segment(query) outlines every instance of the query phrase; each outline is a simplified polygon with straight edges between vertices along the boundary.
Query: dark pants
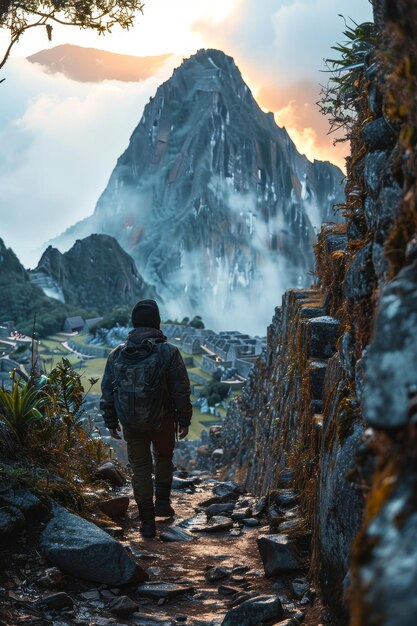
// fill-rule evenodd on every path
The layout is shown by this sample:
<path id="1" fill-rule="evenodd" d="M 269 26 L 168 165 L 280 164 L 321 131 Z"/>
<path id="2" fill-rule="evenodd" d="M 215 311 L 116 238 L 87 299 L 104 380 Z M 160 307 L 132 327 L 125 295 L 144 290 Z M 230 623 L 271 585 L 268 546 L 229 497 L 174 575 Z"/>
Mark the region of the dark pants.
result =
<path id="1" fill-rule="evenodd" d="M 135 499 L 138 504 L 152 502 L 154 493 L 152 475 L 154 469 L 156 485 L 171 485 L 173 472 L 172 458 L 175 445 L 175 421 L 167 420 L 161 430 L 136 433 L 124 429 L 124 437 L 127 443 L 128 458 L 133 472 L 132 483 Z"/>

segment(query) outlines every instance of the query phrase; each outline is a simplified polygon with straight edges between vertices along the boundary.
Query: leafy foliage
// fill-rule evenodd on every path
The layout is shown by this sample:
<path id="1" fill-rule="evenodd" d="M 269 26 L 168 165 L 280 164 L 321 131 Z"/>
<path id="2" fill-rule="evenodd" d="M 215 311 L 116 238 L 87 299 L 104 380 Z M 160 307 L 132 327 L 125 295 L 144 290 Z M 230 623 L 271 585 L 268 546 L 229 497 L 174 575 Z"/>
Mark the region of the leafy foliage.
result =
<path id="1" fill-rule="evenodd" d="M 0 5 L 0 27 L 10 31 L 10 42 L 0 63 L 0 69 L 4 66 L 12 48 L 26 30 L 38 27 L 44 28 L 49 42 L 52 38 L 53 23 L 76 26 L 82 29 L 91 29 L 103 35 L 112 31 L 113 27 L 117 25 L 124 29 L 128 29 L 134 24 L 135 12 L 143 10 L 143 4 L 138 0 L 96 0 L 92 2 L 81 2 L 77 0 L 28 0 L 18 1 L 10 0 Z"/>
<path id="2" fill-rule="evenodd" d="M 322 97 L 318 104 L 322 113 L 328 117 L 330 124 L 330 133 L 344 128 L 348 135 L 357 117 L 358 111 L 358 88 L 362 78 L 366 59 L 374 48 L 376 38 L 374 25 L 371 21 L 358 24 L 352 21 L 352 25 L 346 24 L 346 29 L 343 34 L 346 38 L 345 42 L 332 47 L 340 56 L 334 59 L 325 59 L 326 67 L 331 76 L 327 85 L 322 88 Z"/>
<path id="3" fill-rule="evenodd" d="M 30 481 L 30 477 L 35 471 L 36 479 L 31 487 L 53 497 L 59 497 L 62 502 L 76 508 L 83 506 L 82 485 L 92 480 L 97 463 L 109 457 L 109 449 L 95 434 L 96 428 L 89 420 L 84 409 L 86 394 L 79 375 L 72 367 L 68 359 L 63 359 L 52 371 L 47 380 L 40 388 L 36 387 L 37 382 L 30 379 L 27 383 L 15 377 L 10 391 L 0 390 L 0 449 L 8 459 L 14 459 L 14 463 L 5 465 L 0 462 L 0 480 L 2 472 L 11 471 L 13 467 Z M 95 383 L 95 379 L 90 379 L 90 385 Z"/>
<path id="4" fill-rule="evenodd" d="M 46 398 L 28 382 L 23 383 L 18 380 L 14 380 L 11 392 L 0 389 L 0 420 L 8 426 L 11 432 L 17 439 L 20 444 L 23 444 L 31 427 L 43 420 L 42 410 L 46 403 Z"/>
<path id="5" fill-rule="evenodd" d="M 96 335 L 97 331 L 103 329 L 109 330 L 113 328 L 118 325 L 121 326 L 128 326 L 131 322 L 131 309 L 128 307 L 121 306 L 117 306 L 112 309 L 111 313 L 95 324 L 90 327 L 89 332 L 94 335 Z"/>
<path id="6" fill-rule="evenodd" d="M 169 324 L 173 324 L 192 327 L 199 329 L 204 329 L 205 327 L 204 323 L 201 316 L 200 315 L 196 315 L 191 321 L 189 317 L 185 317 L 181 320 L 183 321 L 178 321 L 178 319 L 172 320 L 168 319 L 165 323 Z"/>
<path id="7" fill-rule="evenodd" d="M 230 391 L 230 385 L 227 384 L 220 381 L 220 374 L 216 373 L 213 377 L 213 379 L 210 383 L 206 385 L 200 393 L 200 396 L 206 397 L 208 402 L 209 406 L 214 406 L 219 403 L 223 400 L 229 395 Z"/>

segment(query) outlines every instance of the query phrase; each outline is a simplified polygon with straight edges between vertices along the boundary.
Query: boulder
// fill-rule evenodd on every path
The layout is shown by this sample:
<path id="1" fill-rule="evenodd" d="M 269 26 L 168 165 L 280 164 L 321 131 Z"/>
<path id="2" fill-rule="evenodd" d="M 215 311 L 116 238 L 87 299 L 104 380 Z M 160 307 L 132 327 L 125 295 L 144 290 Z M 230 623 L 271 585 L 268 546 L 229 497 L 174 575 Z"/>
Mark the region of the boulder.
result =
<path id="1" fill-rule="evenodd" d="M 327 362 L 323 360 L 314 359 L 308 363 L 309 375 L 311 388 L 311 392 L 313 399 L 319 400 L 323 400 L 323 392 L 324 380 L 327 366 Z"/>
<path id="2" fill-rule="evenodd" d="M 340 330 L 340 321 L 330 316 L 321 316 L 309 320 L 306 325 L 306 328 L 308 336 L 309 357 L 330 358 L 336 350 L 336 343 L 338 339 Z"/>
<path id="3" fill-rule="evenodd" d="M 115 486 L 123 486 L 126 481 L 124 477 L 120 471 L 117 467 L 116 464 L 111 461 L 106 461 L 99 466 L 95 472 L 95 476 L 100 479 L 105 480 Z"/>
<path id="4" fill-rule="evenodd" d="M 0 506 L 5 505 L 9 505 L 22 511 L 26 517 L 38 513 L 42 506 L 41 500 L 27 489 L 19 488 L 15 489 L 9 488 L 0 490 Z"/>
<path id="5" fill-rule="evenodd" d="M 264 566 L 265 574 L 268 577 L 274 576 L 284 572 L 298 570 L 303 567 L 294 544 L 286 535 L 282 534 L 276 535 L 266 535 L 258 537 L 257 542 L 261 558 Z"/>
<path id="6" fill-rule="evenodd" d="M 11 506 L 7 506 L 0 508 L 0 540 L 4 539 L 8 537 L 14 532 L 22 528 L 25 524 L 25 518 L 22 512 L 18 509 Z"/>
<path id="7" fill-rule="evenodd" d="M 416 365 L 417 343 L 417 260 L 401 270 L 395 278 L 386 285 L 382 291 L 377 313 L 373 340 L 368 349 L 365 364 L 364 417 L 373 426 L 379 428 L 398 428 L 406 425 L 409 419 L 408 412 L 412 390 L 417 388 L 417 370 Z"/>
<path id="8" fill-rule="evenodd" d="M 360 623 L 375 624 L 383 626 L 412 626 L 416 623 L 417 597 L 415 590 L 415 583 L 417 576 L 417 513 L 414 506 L 417 481 L 415 471 L 411 471 L 408 475 L 403 474 L 397 477 L 397 482 L 392 492 L 382 504 L 381 508 L 367 526 L 364 536 L 365 543 L 360 554 L 355 573 L 356 594 L 360 594 L 362 606 L 358 615 Z"/>
<path id="9" fill-rule="evenodd" d="M 77 577 L 97 582 L 116 586 L 146 580 L 148 576 L 145 571 L 134 562 L 120 543 L 95 525 L 69 512 L 63 508 L 55 505 L 52 518 L 41 534 L 41 549 L 48 560 L 65 572 Z"/>
<path id="10" fill-rule="evenodd" d="M 395 143 L 396 137 L 396 133 L 393 127 L 386 121 L 384 117 L 380 117 L 365 124 L 362 131 L 363 140 L 370 150 L 386 149 L 390 147 Z"/>
<path id="11" fill-rule="evenodd" d="M 273 623 L 279 620 L 283 617 L 283 608 L 279 596 L 259 596 L 245 601 L 241 604 L 229 610 L 224 618 L 222 622 L 222 626 L 256 626 L 263 623 Z"/>
<path id="12" fill-rule="evenodd" d="M 375 277 L 372 260 L 372 243 L 369 243 L 359 250 L 356 254 L 347 272 L 343 286 L 345 298 L 354 301 L 371 295 L 374 285 L 374 277 Z"/>
<path id="13" fill-rule="evenodd" d="M 101 501 L 99 505 L 100 510 L 106 515 L 110 517 L 119 517 L 125 515 L 129 505 L 130 500 L 128 496 L 120 496 L 117 497 Z"/>
<path id="14" fill-rule="evenodd" d="M 387 165 L 387 153 L 383 151 L 379 151 L 377 152 L 367 153 L 365 157 L 364 176 L 367 189 L 369 193 L 375 197 L 378 193 Z"/>

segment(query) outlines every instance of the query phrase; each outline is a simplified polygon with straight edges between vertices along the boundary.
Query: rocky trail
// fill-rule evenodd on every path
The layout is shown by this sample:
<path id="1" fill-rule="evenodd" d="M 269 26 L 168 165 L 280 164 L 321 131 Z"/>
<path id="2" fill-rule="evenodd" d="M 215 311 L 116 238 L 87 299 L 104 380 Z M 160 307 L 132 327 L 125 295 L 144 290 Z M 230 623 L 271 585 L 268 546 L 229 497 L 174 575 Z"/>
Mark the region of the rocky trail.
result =
<path id="1" fill-rule="evenodd" d="M 35 519 L 16 540 L 0 546 L 0 625 L 15 626 L 19 624 L 64 626 L 80 625 L 125 625 L 152 626 L 177 624 L 223 626 L 295 625 L 302 622 L 310 626 L 324 623 L 320 604 L 307 580 L 306 560 L 308 537 L 300 525 L 296 495 L 286 485 L 271 495 L 270 499 L 254 497 L 236 483 L 224 482 L 210 475 L 174 478 L 173 504 L 176 512 L 175 519 L 158 520 L 157 538 L 144 540 L 138 531 L 139 520 L 129 484 L 112 488 L 101 508 L 112 516 L 97 516 L 96 525 L 73 515 L 60 506 L 54 511 L 52 521 Z M 129 578 L 128 584 L 122 584 L 123 576 Z"/>

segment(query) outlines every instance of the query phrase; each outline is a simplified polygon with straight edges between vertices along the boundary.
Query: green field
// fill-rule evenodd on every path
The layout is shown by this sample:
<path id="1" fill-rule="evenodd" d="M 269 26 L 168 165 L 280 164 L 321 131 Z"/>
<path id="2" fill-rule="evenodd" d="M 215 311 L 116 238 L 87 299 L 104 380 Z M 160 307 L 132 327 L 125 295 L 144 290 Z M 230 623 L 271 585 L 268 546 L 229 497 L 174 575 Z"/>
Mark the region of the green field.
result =
<path id="1" fill-rule="evenodd" d="M 101 382 L 106 362 L 105 358 L 80 358 L 63 347 L 62 343 L 66 340 L 65 336 L 56 335 L 40 341 L 39 350 L 39 356 L 44 366 L 44 370 L 48 373 L 64 357 L 68 358 L 71 364 L 76 370 L 80 372 L 85 389 L 88 390 L 90 386 L 89 378 L 99 378 L 98 382 L 92 387 L 90 393 L 99 395 Z M 202 430 L 218 420 L 219 419 L 209 414 L 204 414 L 196 407 L 194 407 L 192 424 L 190 428 L 189 438 L 194 439 L 198 438 Z M 194 372 L 209 382 L 211 379 L 210 375 L 202 371 L 200 367 L 201 357 L 193 355 L 194 367 L 188 369 L 192 372 Z M 82 336 L 77 336 L 77 342 L 80 342 Z M 183 357 L 190 357 L 191 355 L 182 353 Z M 222 409 L 220 409 L 222 415 L 226 412 Z M 192 396 L 193 401 L 196 396 Z"/>

